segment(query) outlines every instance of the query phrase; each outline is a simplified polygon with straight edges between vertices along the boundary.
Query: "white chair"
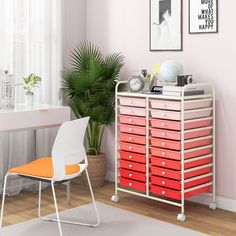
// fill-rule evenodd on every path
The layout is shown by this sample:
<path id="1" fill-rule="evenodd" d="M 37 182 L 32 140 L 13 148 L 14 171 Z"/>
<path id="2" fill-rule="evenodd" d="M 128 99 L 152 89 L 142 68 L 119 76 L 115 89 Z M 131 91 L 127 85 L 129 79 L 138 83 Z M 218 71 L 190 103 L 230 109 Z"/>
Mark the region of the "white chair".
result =
<path id="1" fill-rule="evenodd" d="M 100 219 L 97 208 L 87 169 L 88 165 L 87 157 L 84 145 L 84 138 L 89 119 L 89 117 L 63 123 L 59 130 L 54 143 L 52 151 L 52 157 L 44 157 L 24 165 L 8 170 L 8 171 L 5 177 L 3 191 L 2 204 L 0 220 L 0 229 L 2 225 L 7 179 L 9 176 L 16 175 L 29 178 L 32 178 L 39 181 L 39 192 L 38 215 L 42 220 L 53 221 L 58 223 L 58 225 L 60 236 L 63 236 L 61 227 L 61 223 L 66 223 L 70 224 L 94 227 L 98 226 L 100 223 Z M 92 199 L 97 219 L 96 224 L 91 224 L 79 222 L 73 222 L 64 220 L 60 220 L 60 215 L 59 217 L 57 202 L 54 185 L 55 183 L 66 182 L 80 175 L 84 171 L 85 171 L 87 178 Z M 51 183 L 52 190 L 56 213 L 56 218 L 41 217 L 41 182 L 47 182 Z M 82 165 L 81 162 L 85 162 Z"/>

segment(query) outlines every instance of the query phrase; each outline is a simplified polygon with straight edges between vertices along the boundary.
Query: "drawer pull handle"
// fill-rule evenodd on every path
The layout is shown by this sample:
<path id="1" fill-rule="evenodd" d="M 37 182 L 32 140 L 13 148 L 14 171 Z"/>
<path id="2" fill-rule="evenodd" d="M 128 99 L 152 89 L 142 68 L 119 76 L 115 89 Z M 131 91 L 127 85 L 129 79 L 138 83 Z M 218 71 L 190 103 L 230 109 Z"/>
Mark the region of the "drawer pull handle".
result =
<path id="1" fill-rule="evenodd" d="M 133 175 L 134 174 L 129 174 L 129 177 L 132 177 Z"/>
<path id="2" fill-rule="evenodd" d="M 163 170 L 162 175 L 165 175 L 165 171 L 164 172 Z"/>
<path id="3" fill-rule="evenodd" d="M 165 162 L 162 162 L 162 165 L 165 165 Z"/>
<path id="4" fill-rule="evenodd" d="M 129 168 L 132 168 L 132 165 L 130 163 Z"/>
<path id="5" fill-rule="evenodd" d="M 162 142 L 162 146 L 165 146 L 165 142 Z"/>
<path id="6" fill-rule="evenodd" d="M 129 183 L 130 188 L 133 184 L 131 183 Z"/>
<path id="7" fill-rule="evenodd" d="M 130 108 L 129 113 L 133 113 L 133 109 L 132 111 Z"/>
<path id="8" fill-rule="evenodd" d="M 162 113 L 161 116 L 164 117 L 167 115 L 164 113 Z"/>
<path id="9" fill-rule="evenodd" d="M 160 134 L 163 136 L 165 136 L 165 133 L 163 132 Z"/>
<path id="10" fill-rule="evenodd" d="M 129 118 L 129 122 L 132 122 L 134 120 L 130 119 Z"/>
<path id="11" fill-rule="evenodd" d="M 162 152 L 163 157 L 165 154 L 165 152 Z"/>
<path id="12" fill-rule="evenodd" d="M 160 124 L 163 126 L 165 126 L 165 123 Z"/>
<path id="13" fill-rule="evenodd" d="M 132 155 L 131 156 L 130 154 L 129 159 L 132 159 Z"/>
<path id="14" fill-rule="evenodd" d="M 165 195 L 166 192 L 164 191 L 162 191 L 162 195 Z"/>
<path id="15" fill-rule="evenodd" d="M 133 103 L 132 100 L 129 100 L 129 104 Z"/>
<path id="16" fill-rule="evenodd" d="M 129 131 L 132 131 L 132 128 L 129 128 Z"/>
<path id="17" fill-rule="evenodd" d="M 132 148 L 132 146 L 129 146 L 129 150 L 133 149 Z"/>
<path id="18" fill-rule="evenodd" d="M 165 185 L 165 181 L 162 181 L 162 185 Z"/>
<path id="19" fill-rule="evenodd" d="M 132 140 L 132 137 L 129 137 L 129 140 Z"/>

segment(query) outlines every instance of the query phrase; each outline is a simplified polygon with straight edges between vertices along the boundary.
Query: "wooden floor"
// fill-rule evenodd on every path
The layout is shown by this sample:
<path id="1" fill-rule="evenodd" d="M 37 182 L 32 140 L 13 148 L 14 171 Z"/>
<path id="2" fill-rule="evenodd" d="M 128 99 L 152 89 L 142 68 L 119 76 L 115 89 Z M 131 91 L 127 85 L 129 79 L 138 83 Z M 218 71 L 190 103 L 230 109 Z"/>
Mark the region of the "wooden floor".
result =
<path id="1" fill-rule="evenodd" d="M 187 203 L 186 209 L 187 221 L 184 223 L 177 222 L 176 217 L 179 212 L 179 208 L 139 197 L 129 195 L 124 193 L 120 193 L 120 203 L 112 203 L 110 199 L 114 191 L 114 183 L 106 183 L 104 187 L 94 190 L 96 199 L 97 201 L 144 215 L 184 227 L 192 229 L 215 236 L 221 235 L 234 236 L 236 235 L 236 214 L 222 210 L 211 211 L 208 207 L 193 203 Z M 25 191 L 18 195 L 6 198 L 6 202 L 4 216 L 4 225 L 10 225 L 32 219 L 37 217 L 37 208 L 38 194 L 33 192 Z M 76 207 L 90 202 L 90 196 L 87 189 L 80 184 L 78 180 L 72 184 L 72 200 L 69 206 L 66 203 L 66 187 L 63 185 L 56 186 L 56 193 L 58 197 L 58 202 L 61 210 Z M 42 193 L 43 200 L 42 203 L 43 207 L 42 214 L 46 215 L 54 212 L 54 208 L 51 191 L 51 188 L 46 188 Z"/>

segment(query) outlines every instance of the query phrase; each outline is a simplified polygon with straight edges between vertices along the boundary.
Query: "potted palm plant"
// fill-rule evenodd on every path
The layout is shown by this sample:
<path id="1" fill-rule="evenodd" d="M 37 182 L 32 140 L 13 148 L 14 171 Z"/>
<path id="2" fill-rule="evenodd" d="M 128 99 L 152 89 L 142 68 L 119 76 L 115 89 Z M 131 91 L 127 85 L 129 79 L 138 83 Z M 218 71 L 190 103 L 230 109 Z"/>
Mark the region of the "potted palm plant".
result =
<path id="1" fill-rule="evenodd" d="M 105 127 L 107 127 L 111 125 L 114 119 L 115 91 L 116 80 L 123 65 L 123 57 L 119 53 L 115 53 L 104 56 L 101 52 L 98 47 L 88 42 L 84 42 L 77 46 L 71 54 L 71 69 L 65 69 L 62 74 L 62 94 L 66 102 L 72 109 L 76 117 L 79 118 L 89 116 L 90 118 L 89 124 L 87 129 L 86 136 L 88 147 L 88 160 L 89 164 L 88 169 L 91 178 L 92 186 L 94 187 L 103 186 L 106 172 L 106 164 L 104 155 L 101 151 L 101 145 Z"/>

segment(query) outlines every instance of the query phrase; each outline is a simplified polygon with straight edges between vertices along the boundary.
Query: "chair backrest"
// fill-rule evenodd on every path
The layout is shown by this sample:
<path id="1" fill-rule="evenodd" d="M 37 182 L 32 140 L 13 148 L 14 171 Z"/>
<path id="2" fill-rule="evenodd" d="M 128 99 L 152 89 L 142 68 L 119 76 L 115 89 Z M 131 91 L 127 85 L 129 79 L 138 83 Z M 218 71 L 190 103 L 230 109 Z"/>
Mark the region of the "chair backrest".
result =
<path id="1" fill-rule="evenodd" d="M 57 181 L 63 180 L 66 175 L 65 169 L 66 165 L 70 165 L 77 164 L 84 160 L 87 162 L 87 157 L 84 145 L 84 138 L 89 119 L 89 117 L 79 119 L 63 123 L 59 129 L 58 133 L 55 140 L 52 151 L 52 159 L 53 163 L 54 175 L 53 179 Z"/>

